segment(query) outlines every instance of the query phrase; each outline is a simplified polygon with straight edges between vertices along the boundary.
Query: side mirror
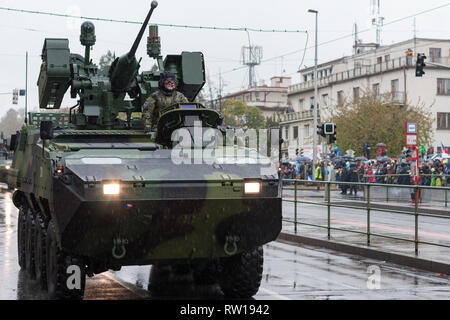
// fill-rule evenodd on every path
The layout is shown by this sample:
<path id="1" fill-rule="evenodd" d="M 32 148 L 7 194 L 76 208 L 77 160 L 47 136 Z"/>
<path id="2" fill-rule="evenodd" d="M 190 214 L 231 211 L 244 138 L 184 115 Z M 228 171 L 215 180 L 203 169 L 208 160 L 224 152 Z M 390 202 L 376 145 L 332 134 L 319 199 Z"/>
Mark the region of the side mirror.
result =
<path id="1" fill-rule="evenodd" d="M 54 138 L 53 129 L 53 125 L 52 121 L 41 121 L 40 126 L 40 138 L 43 140 L 51 140 Z"/>

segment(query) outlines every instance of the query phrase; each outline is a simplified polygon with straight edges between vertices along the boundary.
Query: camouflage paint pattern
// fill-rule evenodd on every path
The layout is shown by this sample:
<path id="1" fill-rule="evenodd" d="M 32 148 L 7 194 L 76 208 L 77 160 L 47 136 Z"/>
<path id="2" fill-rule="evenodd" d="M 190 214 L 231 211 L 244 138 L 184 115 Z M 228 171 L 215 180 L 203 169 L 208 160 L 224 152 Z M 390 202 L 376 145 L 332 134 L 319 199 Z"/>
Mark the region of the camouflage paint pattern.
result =
<path id="1" fill-rule="evenodd" d="M 23 193 L 34 210 L 44 212 L 55 222 L 61 246 L 64 250 L 95 260 L 107 261 L 112 265 L 149 264 L 163 260 L 184 259 L 209 259 L 228 256 L 224 249 L 227 237 L 238 237 L 236 244 L 239 251 L 253 248 L 276 239 L 281 229 L 281 200 L 277 170 L 273 164 L 267 165 L 272 174 L 261 176 L 260 169 L 263 164 L 174 164 L 171 160 L 172 150 L 158 148 L 150 136 L 141 132 L 123 131 L 97 131 L 57 130 L 51 143 L 42 145 L 37 128 L 30 126 L 22 130 L 14 160 L 15 186 Z M 262 193 L 257 195 L 245 195 L 244 182 L 249 180 L 262 182 Z M 117 239 L 126 240 L 126 255 L 121 259 L 114 259 L 111 254 Z M 108 196 L 103 194 L 103 183 L 116 182 L 121 184 L 120 196 Z M 26 140 L 25 148 L 21 148 L 22 139 Z M 57 173 L 61 165 L 64 171 Z"/>
<path id="2" fill-rule="evenodd" d="M 240 154 L 253 154 L 241 147 L 225 149 L 215 163 L 180 164 L 175 161 L 170 136 L 174 129 L 191 126 L 192 119 L 199 119 L 204 127 L 217 129 L 221 124 L 219 113 L 192 102 L 205 83 L 205 72 L 203 54 L 196 52 L 184 52 L 180 55 L 167 56 L 159 65 L 162 69 L 174 70 L 180 85 L 179 92 L 167 97 L 159 94 L 157 89 L 162 70 L 138 73 L 140 65 L 134 55 L 146 26 L 145 22 L 130 52 L 116 59 L 110 69 L 109 75 L 101 74 L 88 57 L 70 53 L 67 39 L 46 39 L 43 47 L 41 72 L 38 82 L 41 108 L 58 109 L 69 87 L 72 98 L 79 97 L 79 104 L 71 109 L 70 125 L 66 128 L 54 128 L 52 140 L 42 140 L 39 127 L 27 123 L 22 129 L 16 142 L 12 168 L 8 175 L 8 184 L 17 189 L 12 197 L 16 207 L 42 213 L 47 221 L 53 222 L 59 247 L 67 253 L 83 258 L 87 265 L 118 266 L 176 260 L 210 259 L 234 255 L 244 250 L 250 250 L 276 239 L 281 229 L 281 189 L 276 166 L 272 163 L 262 164 L 255 159 L 246 164 L 239 161 L 224 161 L 225 157 L 233 159 L 237 151 L 241 150 Z M 146 125 L 158 129 L 158 135 L 145 133 L 143 121 L 131 119 L 131 113 L 142 111 Z M 245 182 L 259 182 L 262 187 L 259 194 L 245 194 L 244 187 Z M 108 183 L 120 184 L 120 194 L 106 195 L 103 188 Z M 120 112 L 126 112 L 126 120 L 119 120 Z M 202 146 L 196 150 L 188 150 L 185 154 L 203 150 Z M 86 52 L 90 52 L 90 44 L 86 44 Z M 173 103 L 189 103 L 183 107 Z"/>
<path id="3" fill-rule="evenodd" d="M 170 107 L 175 104 L 182 103 L 189 103 L 188 99 L 180 92 L 176 91 L 172 92 L 170 95 L 166 94 L 160 90 L 157 90 L 147 99 L 142 108 L 142 118 L 144 121 L 145 129 L 148 130 L 156 131 L 157 127 L 158 120 L 161 112 L 162 114 L 166 108 Z"/>

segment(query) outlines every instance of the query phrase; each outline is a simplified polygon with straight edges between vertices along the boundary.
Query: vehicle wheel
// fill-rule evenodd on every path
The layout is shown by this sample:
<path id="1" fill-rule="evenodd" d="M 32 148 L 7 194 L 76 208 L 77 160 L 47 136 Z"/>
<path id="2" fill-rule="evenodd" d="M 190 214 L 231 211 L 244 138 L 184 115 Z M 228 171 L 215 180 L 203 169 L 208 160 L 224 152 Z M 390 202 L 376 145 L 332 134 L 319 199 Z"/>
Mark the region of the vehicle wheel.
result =
<path id="1" fill-rule="evenodd" d="M 35 217 L 31 209 L 26 209 L 26 220 L 25 255 L 25 268 L 31 280 L 35 280 L 35 257 L 34 253 L 35 245 Z"/>
<path id="2" fill-rule="evenodd" d="M 218 279 L 220 287 L 225 296 L 231 298 L 250 298 L 258 292 L 262 278 L 263 268 L 263 247 L 259 247 L 251 251 L 246 252 L 227 258 L 221 259 L 219 267 Z"/>
<path id="3" fill-rule="evenodd" d="M 58 246 L 54 224 L 50 222 L 47 229 L 46 244 L 46 266 L 47 288 L 50 299 L 82 299 L 84 294 L 86 275 L 86 267 L 81 260 L 64 253 Z"/>
<path id="4" fill-rule="evenodd" d="M 210 285 L 217 284 L 217 263 L 215 262 L 210 262 L 205 265 L 201 266 L 194 266 L 194 269 L 193 274 L 194 280 L 197 285 Z"/>
<path id="5" fill-rule="evenodd" d="M 19 265 L 21 269 L 25 269 L 26 267 L 25 259 L 26 243 L 26 215 L 23 208 L 21 208 L 19 212 L 18 219 L 18 230 L 17 234 L 18 244 L 18 259 Z"/>
<path id="6" fill-rule="evenodd" d="M 41 213 L 37 213 L 35 220 L 36 234 L 35 248 L 34 253 L 35 251 L 35 271 L 36 279 L 40 285 L 42 290 L 47 290 L 46 265 L 46 240 L 47 230 L 46 222 L 44 217 Z"/>

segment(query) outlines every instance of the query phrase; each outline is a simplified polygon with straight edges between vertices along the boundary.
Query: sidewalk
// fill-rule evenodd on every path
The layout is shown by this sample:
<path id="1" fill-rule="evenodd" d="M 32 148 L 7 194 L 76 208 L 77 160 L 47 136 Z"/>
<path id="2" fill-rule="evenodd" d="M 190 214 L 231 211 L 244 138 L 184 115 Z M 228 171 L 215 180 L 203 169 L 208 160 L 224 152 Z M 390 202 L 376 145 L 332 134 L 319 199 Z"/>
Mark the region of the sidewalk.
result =
<path id="1" fill-rule="evenodd" d="M 370 238 L 370 246 L 367 245 L 367 235 L 354 233 L 338 230 L 330 230 L 330 239 L 328 239 L 327 229 L 317 227 L 301 225 L 297 224 L 297 232 L 295 232 L 294 223 L 283 221 L 283 228 L 278 241 L 298 243 L 326 248 L 351 254 L 355 254 L 369 258 L 438 273 L 450 275 L 450 248 L 441 247 L 424 244 L 419 244 L 419 251 L 417 257 L 415 254 L 415 243 L 411 242 L 379 237 L 372 235 Z M 390 210 L 399 210 L 414 213 L 415 207 L 411 202 L 407 203 L 399 202 L 371 202 L 372 211 L 389 209 Z M 361 197 L 343 196 L 339 198 L 331 196 L 333 204 L 356 206 L 365 208 L 366 204 Z M 437 214 L 445 216 L 450 216 L 450 209 L 443 206 L 433 205 L 424 205 L 420 204 L 420 213 Z M 284 199 L 294 200 L 290 195 L 285 195 Z M 447 245 L 449 242 L 442 242 Z"/>

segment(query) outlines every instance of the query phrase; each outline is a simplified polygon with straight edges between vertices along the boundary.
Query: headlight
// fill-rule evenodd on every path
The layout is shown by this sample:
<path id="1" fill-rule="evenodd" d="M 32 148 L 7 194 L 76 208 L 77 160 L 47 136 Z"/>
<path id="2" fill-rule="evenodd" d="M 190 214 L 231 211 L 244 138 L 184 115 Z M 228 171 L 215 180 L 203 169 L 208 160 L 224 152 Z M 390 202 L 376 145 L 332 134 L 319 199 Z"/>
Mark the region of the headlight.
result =
<path id="1" fill-rule="evenodd" d="M 119 195 L 120 193 L 120 185 L 118 184 L 104 184 L 103 187 L 103 191 L 104 195 Z"/>
<path id="2" fill-rule="evenodd" d="M 6 170 L 10 170 L 11 167 L 8 165 L 6 165 L 5 168 Z"/>
<path id="3" fill-rule="evenodd" d="M 244 187 L 245 193 L 246 194 L 257 194 L 261 192 L 261 183 L 257 182 L 247 182 Z"/>

